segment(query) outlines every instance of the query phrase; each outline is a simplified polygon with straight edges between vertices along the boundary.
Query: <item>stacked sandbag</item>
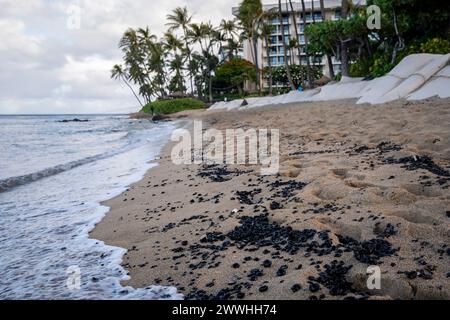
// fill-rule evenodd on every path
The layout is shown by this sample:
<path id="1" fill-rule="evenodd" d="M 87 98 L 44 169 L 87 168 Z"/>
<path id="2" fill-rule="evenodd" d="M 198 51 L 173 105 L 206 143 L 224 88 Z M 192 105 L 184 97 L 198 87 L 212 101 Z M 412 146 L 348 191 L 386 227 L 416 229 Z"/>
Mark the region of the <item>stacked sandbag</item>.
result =
<path id="1" fill-rule="evenodd" d="M 361 91 L 360 98 L 357 103 L 362 103 L 379 104 L 403 98 L 410 94 L 422 86 L 434 75 L 447 65 L 450 58 L 450 54 L 444 55 L 422 54 L 416 54 L 405 57 L 391 72 L 384 76 L 373 80 Z"/>
<path id="2" fill-rule="evenodd" d="M 436 96 L 440 98 L 450 98 L 450 66 L 447 66 L 439 72 L 434 76 L 426 83 L 419 89 L 410 95 L 409 94 L 408 100 L 420 100 L 425 99 Z"/>

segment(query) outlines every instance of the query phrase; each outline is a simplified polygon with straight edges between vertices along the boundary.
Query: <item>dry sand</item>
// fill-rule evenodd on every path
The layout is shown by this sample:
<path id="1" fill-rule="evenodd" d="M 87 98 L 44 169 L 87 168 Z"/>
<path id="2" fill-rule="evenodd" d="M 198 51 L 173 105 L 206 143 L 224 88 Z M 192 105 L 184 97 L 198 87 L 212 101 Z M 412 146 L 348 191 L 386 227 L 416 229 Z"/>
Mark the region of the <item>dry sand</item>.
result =
<path id="1" fill-rule="evenodd" d="M 140 287 L 157 284 L 177 287 L 189 299 L 221 298 L 268 299 L 338 299 L 349 297 L 376 299 L 450 299 L 450 100 L 432 99 L 416 102 L 399 101 L 379 106 L 355 105 L 354 101 L 345 101 L 269 107 L 245 111 L 194 113 L 214 128 L 260 128 L 279 129 L 281 136 L 281 165 L 280 176 L 261 177 L 257 166 L 234 166 L 211 168 L 200 165 L 174 166 L 170 159 L 171 144 L 166 146 L 158 166 L 150 170 L 145 177 L 120 196 L 105 203 L 112 209 L 90 235 L 109 244 L 129 249 L 122 263 L 132 276 L 127 285 Z M 366 285 L 368 265 L 378 265 L 381 271 L 381 290 L 368 290 Z"/>

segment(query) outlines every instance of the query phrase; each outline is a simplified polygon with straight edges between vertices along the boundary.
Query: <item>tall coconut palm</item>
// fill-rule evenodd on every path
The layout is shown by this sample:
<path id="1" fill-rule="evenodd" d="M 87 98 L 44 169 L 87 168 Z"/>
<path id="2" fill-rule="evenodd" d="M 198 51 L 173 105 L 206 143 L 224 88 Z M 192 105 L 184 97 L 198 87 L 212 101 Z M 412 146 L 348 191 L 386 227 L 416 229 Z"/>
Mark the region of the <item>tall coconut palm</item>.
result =
<path id="1" fill-rule="evenodd" d="M 189 65 L 193 64 L 192 63 L 192 52 L 189 46 L 188 34 L 189 26 L 192 20 L 192 15 L 189 14 L 186 7 L 180 8 L 182 7 L 178 7 L 173 10 L 172 14 L 167 15 L 167 20 L 170 21 L 166 24 L 169 26 L 169 31 L 172 31 L 182 29 L 184 42 Z M 193 75 L 189 67 L 189 75 L 191 91 L 192 96 L 194 94 L 193 81 Z"/>
<path id="2" fill-rule="evenodd" d="M 169 31 L 164 34 L 163 46 L 166 51 L 171 52 L 172 58 L 169 64 L 170 70 L 174 75 L 172 81 L 173 85 L 171 86 L 172 91 L 183 92 L 185 91 L 185 87 L 183 83 L 183 75 L 182 75 L 184 60 L 181 54 L 184 48 L 183 43 L 177 36 Z"/>
<path id="3" fill-rule="evenodd" d="M 121 65 L 116 64 L 111 71 L 111 78 L 115 80 L 122 80 L 129 88 L 140 105 L 142 108 L 143 106 L 143 105 L 141 101 L 131 85 L 128 80 L 129 76 L 126 73 Z"/>
<path id="4" fill-rule="evenodd" d="M 261 27 L 262 17 L 264 13 L 262 5 L 261 0 L 243 0 L 239 7 L 239 11 L 238 18 L 242 28 L 244 38 L 250 42 L 250 47 L 256 74 L 256 87 L 259 92 L 261 92 L 260 77 L 259 63 L 258 54 L 258 41 L 260 37 L 259 32 L 259 28 Z"/>
<path id="5" fill-rule="evenodd" d="M 268 62 L 268 66 L 267 68 L 269 75 L 268 81 L 269 87 L 269 95 L 272 95 L 273 91 L 273 73 L 270 56 L 270 46 L 271 42 L 270 41 L 270 37 L 273 32 L 273 26 L 265 22 L 261 28 L 261 35 L 264 40 L 266 49 L 266 53 Z"/>
<path id="6" fill-rule="evenodd" d="M 172 52 L 173 55 L 177 55 L 183 48 L 183 44 L 181 40 L 175 35 L 171 32 L 167 32 L 164 34 L 164 38 L 163 42 L 164 46 L 167 51 Z"/>
<path id="7" fill-rule="evenodd" d="M 278 0 L 278 14 L 280 22 L 281 30 L 282 34 L 282 38 L 284 55 L 284 62 L 286 70 L 286 72 L 289 84 L 291 90 L 296 90 L 292 77 L 289 64 L 288 62 L 287 51 L 287 45 L 285 40 L 284 31 L 284 24 L 283 20 L 282 7 L 281 0 Z"/>
<path id="8" fill-rule="evenodd" d="M 307 53 L 306 57 L 307 65 L 307 73 L 308 83 L 309 87 L 312 87 L 314 85 L 314 81 L 312 75 L 310 61 L 308 53 L 308 41 L 306 33 L 304 34 L 305 42 L 305 52 Z M 306 9 L 304 0 L 301 0 L 302 8 L 302 9 L 303 22 L 305 29 L 307 24 L 306 13 Z"/>
<path id="9" fill-rule="evenodd" d="M 341 50 L 340 54 L 341 58 L 341 71 L 343 76 L 349 76 L 349 69 L 348 52 L 348 48 L 346 40 L 342 40 L 341 43 Z M 342 0 L 341 11 L 341 19 L 347 19 L 348 16 L 349 6 L 348 0 Z"/>
<path id="10" fill-rule="evenodd" d="M 297 48 L 298 53 L 299 65 L 301 65 L 301 59 L 302 55 L 301 46 L 299 39 L 299 34 L 297 21 L 296 17 L 296 13 L 294 9 L 293 4 L 291 0 L 289 0 L 290 7 L 293 18 L 295 33 L 296 34 Z M 305 79 L 303 79 L 303 73 L 301 73 L 301 80 L 303 83 Z"/>
<path id="11" fill-rule="evenodd" d="M 201 25 L 197 23 L 193 23 L 189 25 L 188 36 L 189 42 L 192 44 L 199 44 L 202 52 L 206 51 L 205 50 L 203 43 L 203 39 L 205 38 L 204 29 Z"/>
<path id="12" fill-rule="evenodd" d="M 327 53 L 326 56 L 328 66 L 329 70 L 330 78 L 332 79 L 335 77 L 333 65 L 332 59 L 331 55 Z M 320 7 L 321 11 L 322 21 L 323 23 L 326 19 L 326 14 L 325 9 L 324 0 L 320 0 Z"/>
<path id="13" fill-rule="evenodd" d="M 237 37 L 239 37 L 238 30 L 238 28 L 235 20 L 228 20 L 222 19 L 218 30 L 223 33 L 226 43 L 227 41 L 228 56 L 230 59 L 233 55 L 233 51 L 235 55 L 236 56 L 237 56 L 238 44 L 236 40 Z"/>

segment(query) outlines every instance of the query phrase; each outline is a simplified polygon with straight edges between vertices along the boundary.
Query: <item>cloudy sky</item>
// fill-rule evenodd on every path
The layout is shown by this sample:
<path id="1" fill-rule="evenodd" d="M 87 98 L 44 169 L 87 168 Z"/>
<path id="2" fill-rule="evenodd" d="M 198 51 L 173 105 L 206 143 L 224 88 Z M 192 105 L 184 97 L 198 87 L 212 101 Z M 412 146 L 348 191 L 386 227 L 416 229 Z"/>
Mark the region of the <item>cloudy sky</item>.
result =
<path id="1" fill-rule="evenodd" d="M 231 18 L 231 7 L 238 4 L 240 0 L 64 0 L 0 0 L 0 114 L 85 113 L 100 113 L 107 112 L 116 113 L 137 111 L 136 104 L 132 95 L 123 85 L 110 79 L 110 68 L 121 61 L 121 53 L 117 48 L 117 44 L 123 32 L 129 27 L 149 27 L 154 34 L 161 35 L 165 29 L 166 15 L 176 6 L 187 6 L 189 11 L 194 14 L 194 20 L 211 22 L 216 25 L 223 18 Z M 81 8 L 79 20 L 76 15 L 77 8 Z"/>

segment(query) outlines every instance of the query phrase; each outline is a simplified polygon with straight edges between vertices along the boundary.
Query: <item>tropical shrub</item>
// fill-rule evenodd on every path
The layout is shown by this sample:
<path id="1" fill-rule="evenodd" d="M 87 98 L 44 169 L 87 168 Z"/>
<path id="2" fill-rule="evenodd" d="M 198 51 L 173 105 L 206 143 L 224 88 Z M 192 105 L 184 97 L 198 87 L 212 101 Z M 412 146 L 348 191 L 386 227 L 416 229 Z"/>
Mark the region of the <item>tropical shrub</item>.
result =
<path id="1" fill-rule="evenodd" d="M 292 78 L 295 86 L 298 87 L 300 84 L 302 87 L 306 87 L 304 82 L 307 78 L 307 66 L 301 65 L 291 65 L 289 66 Z M 278 83 L 284 85 L 288 85 L 288 79 L 285 65 L 281 66 L 273 67 L 273 82 Z M 313 76 L 314 80 L 320 79 L 323 75 L 321 68 L 316 66 L 311 66 Z M 266 78 L 268 75 L 266 72 L 265 74 Z"/>
<path id="2" fill-rule="evenodd" d="M 244 82 L 248 80 L 252 81 L 256 81 L 256 74 L 254 64 L 244 59 L 235 58 L 225 62 L 216 69 L 216 73 L 213 82 L 213 86 L 216 91 L 219 90 L 228 91 L 232 88 L 237 89 L 242 93 Z"/>
<path id="3" fill-rule="evenodd" d="M 188 98 L 182 98 L 184 99 L 179 99 L 159 100 L 149 103 L 143 107 L 142 111 L 146 113 L 163 114 L 170 114 L 175 113 L 186 110 L 196 109 L 200 109 L 205 108 L 205 104 L 201 101 L 196 99 Z"/>

